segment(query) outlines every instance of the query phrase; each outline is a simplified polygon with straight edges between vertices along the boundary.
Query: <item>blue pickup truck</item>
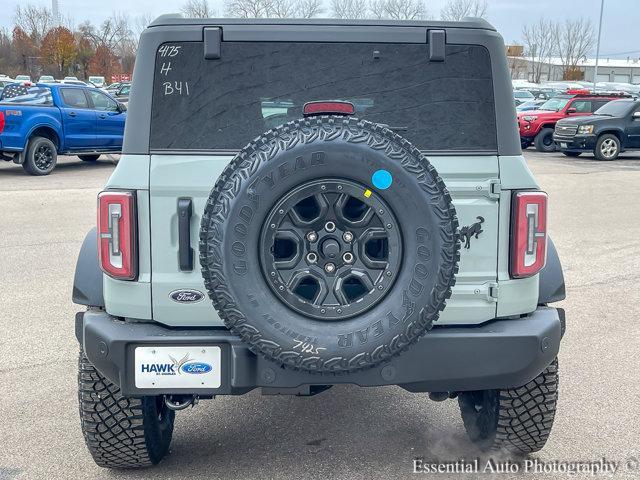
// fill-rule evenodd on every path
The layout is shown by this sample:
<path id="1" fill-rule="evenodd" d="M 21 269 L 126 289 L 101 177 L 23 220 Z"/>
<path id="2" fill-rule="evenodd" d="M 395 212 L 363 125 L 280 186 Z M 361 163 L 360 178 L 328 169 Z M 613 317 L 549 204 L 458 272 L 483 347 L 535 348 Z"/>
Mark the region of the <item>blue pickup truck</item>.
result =
<path id="1" fill-rule="evenodd" d="M 96 88 L 64 84 L 28 83 L 15 83 L 6 85 L 0 97 L 0 159 L 21 164 L 26 172 L 33 175 L 47 175 L 55 168 L 58 154 L 76 155 L 83 161 L 96 161 L 102 153 L 121 151 L 126 117 L 126 106 L 104 92 Z"/>

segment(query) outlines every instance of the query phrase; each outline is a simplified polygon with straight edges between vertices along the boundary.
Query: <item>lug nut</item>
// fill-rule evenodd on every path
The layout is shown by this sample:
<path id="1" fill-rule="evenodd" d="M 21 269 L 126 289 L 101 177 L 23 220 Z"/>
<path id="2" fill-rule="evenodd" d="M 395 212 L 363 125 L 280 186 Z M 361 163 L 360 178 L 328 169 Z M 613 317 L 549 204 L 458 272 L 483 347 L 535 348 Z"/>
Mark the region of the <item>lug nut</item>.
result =
<path id="1" fill-rule="evenodd" d="M 317 241 L 318 237 L 317 233 L 315 231 L 311 231 L 307 233 L 306 237 L 309 242 L 313 242 Z"/>
<path id="2" fill-rule="evenodd" d="M 327 273 L 332 273 L 334 272 L 336 267 L 335 266 L 333 263 L 327 263 L 324 268 Z"/>
<path id="3" fill-rule="evenodd" d="M 308 253 L 306 258 L 309 263 L 315 263 L 317 260 L 317 254 L 313 252 L 309 252 L 311 253 Z"/>
<path id="4" fill-rule="evenodd" d="M 343 255 L 343 260 L 344 262 L 349 264 L 353 262 L 354 261 L 354 257 L 352 253 L 348 252 L 345 252 Z"/>
<path id="5" fill-rule="evenodd" d="M 327 232 L 331 232 L 335 231 L 336 227 L 335 223 L 330 221 L 325 224 L 325 229 Z"/>
<path id="6" fill-rule="evenodd" d="M 354 237 L 352 232 L 349 231 L 345 231 L 343 235 L 343 240 L 348 243 L 352 242 Z"/>

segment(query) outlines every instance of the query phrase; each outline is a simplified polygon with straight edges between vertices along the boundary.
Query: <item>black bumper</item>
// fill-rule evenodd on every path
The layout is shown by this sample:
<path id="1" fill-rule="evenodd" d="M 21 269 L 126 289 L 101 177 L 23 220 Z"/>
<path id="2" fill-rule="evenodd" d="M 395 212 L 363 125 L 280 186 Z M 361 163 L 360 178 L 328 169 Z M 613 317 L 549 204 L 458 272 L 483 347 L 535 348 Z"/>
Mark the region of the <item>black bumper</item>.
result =
<path id="1" fill-rule="evenodd" d="M 558 150 L 563 151 L 577 152 L 588 151 L 594 151 L 596 144 L 596 136 L 594 135 L 561 136 L 554 133 L 553 138 Z"/>
<path id="2" fill-rule="evenodd" d="M 305 385 L 356 384 L 362 386 L 398 385 L 410 391 L 439 392 L 508 388 L 523 385 L 538 375 L 557 355 L 564 326 L 564 312 L 560 309 L 540 306 L 534 313 L 519 319 L 497 320 L 475 327 L 435 327 L 408 351 L 385 364 L 363 371 L 345 374 L 314 374 L 283 368 L 260 356 L 253 354 L 237 336 L 222 328 L 199 329 L 187 328 L 168 328 L 152 323 L 135 323 L 121 321 L 100 310 L 91 310 L 76 314 L 76 335 L 88 358 L 101 373 L 120 386 L 124 396 L 134 396 L 164 394 L 196 393 L 202 396 L 225 394 L 242 394 L 258 387 L 274 389 L 292 389 Z M 135 346 L 166 346 L 193 345 L 218 345 L 222 351 L 222 386 L 218 389 L 183 390 L 141 389 L 135 387 L 134 356 Z"/>

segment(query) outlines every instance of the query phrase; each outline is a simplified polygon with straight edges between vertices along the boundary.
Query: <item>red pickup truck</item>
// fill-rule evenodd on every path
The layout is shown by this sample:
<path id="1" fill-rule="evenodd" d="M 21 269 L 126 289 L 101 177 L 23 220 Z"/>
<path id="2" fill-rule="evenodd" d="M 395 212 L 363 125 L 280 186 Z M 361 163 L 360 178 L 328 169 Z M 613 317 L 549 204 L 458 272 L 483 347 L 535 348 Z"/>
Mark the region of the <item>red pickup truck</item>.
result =
<path id="1" fill-rule="evenodd" d="M 570 90 L 563 94 L 558 95 L 548 100 L 536 110 L 517 113 L 517 116 L 522 148 L 527 148 L 533 143 L 537 151 L 546 152 L 551 152 L 555 150 L 555 144 L 553 140 L 553 135 L 556 122 L 561 119 L 573 116 L 581 116 L 592 115 L 594 111 L 609 102 L 628 96 L 627 94 L 609 93 L 592 93 L 587 90 Z"/>

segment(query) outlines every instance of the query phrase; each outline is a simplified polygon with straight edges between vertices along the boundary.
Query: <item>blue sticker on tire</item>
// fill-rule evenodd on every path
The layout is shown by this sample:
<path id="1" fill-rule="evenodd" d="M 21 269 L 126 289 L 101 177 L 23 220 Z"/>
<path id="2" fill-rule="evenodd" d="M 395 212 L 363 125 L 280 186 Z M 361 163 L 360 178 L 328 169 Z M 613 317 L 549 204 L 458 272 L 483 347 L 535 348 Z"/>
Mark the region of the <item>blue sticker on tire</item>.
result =
<path id="1" fill-rule="evenodd" d="M 389 188 L 392 184 L 393 180 L 391 173 L 384 169 L 380 169 L 373 173 L 371 180 L 374 187 L 380 190 L 385 190 Z"/>

